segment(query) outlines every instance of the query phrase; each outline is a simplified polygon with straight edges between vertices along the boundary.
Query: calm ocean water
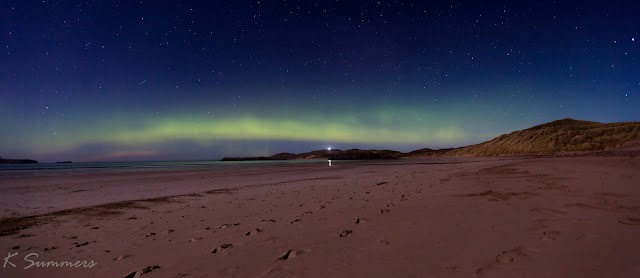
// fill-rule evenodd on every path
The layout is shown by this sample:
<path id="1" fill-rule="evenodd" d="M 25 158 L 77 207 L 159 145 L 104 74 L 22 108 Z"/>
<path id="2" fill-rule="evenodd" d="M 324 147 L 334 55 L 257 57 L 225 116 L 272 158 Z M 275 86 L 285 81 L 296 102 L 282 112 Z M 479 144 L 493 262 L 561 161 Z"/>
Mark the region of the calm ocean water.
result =
<path id="1" fill-rule="evenodd" d="M 246 167 L 265 167 L 282 165 L 301 164 L 315 164 L 326 163 L 326 160 L 287 160 L 285 161 L 181 161 L 121 162 L 89 162 L 67 163 L 49 163 L 27 164 L 4 164 L 0 165 L 0 177 L 15 176 L 38 176 L 86 174 L 94 172 L 99 173 L 124 172 L 168 171 L 192 170 L 197 169 L 216 169 Z"/>

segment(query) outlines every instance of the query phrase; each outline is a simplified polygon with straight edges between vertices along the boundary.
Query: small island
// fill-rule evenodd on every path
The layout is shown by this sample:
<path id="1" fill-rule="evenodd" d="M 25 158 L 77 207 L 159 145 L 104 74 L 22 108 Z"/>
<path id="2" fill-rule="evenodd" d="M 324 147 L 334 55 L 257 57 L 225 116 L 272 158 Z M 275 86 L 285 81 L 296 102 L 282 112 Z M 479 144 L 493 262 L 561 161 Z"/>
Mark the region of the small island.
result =
<path id="1" fill-rule="evenodd" d="M 38 162 L 39 161 L 28 159 L 5 159 L 1 157 L 0 158 L 0 164 L 37 164 Z"/>

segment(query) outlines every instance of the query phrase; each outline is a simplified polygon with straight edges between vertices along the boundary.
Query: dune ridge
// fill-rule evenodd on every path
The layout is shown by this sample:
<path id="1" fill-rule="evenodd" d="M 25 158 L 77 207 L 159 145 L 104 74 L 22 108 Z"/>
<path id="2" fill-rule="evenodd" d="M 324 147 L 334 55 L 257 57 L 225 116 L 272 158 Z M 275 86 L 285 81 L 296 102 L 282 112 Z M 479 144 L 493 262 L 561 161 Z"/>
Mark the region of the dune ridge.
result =
<path id="1" fill-rule="evenodd" d="M 634 141 L 640 139 L 640 122 L 603 123 L 566 118 L 501 135 L 491 140 L 481 143 L 457 148 L 437 149 L 424 148 L 406 153 L 390 150 L 362 150 L 358 149 L 344 150 L 319 150 L 297 154 L 289 153 L 280 153 L 266 157 L 225 157 L 221 161 L 264 160 L 317 159 L 353 160 L 440 157 L 480 157 L 511 156 L 546 155 L 584 154 L 596 152 L 607 151 L 622 147 L 629 151 L 639 151 L 632 146 L 640 145 Z"/>
<path id="2" fill-rule="evenodd" d="M 560 120 L 554 121 L 499 136 L 489 141 L 478 144 L 445 151 L 442 156 L 494 156 L 517 155 L 548 155 L 568 153 L 576 153 L 607 151 L 621 146 L 625 143 L 640 138 L 640 122 L 600 123 L 567 118 Z"/>

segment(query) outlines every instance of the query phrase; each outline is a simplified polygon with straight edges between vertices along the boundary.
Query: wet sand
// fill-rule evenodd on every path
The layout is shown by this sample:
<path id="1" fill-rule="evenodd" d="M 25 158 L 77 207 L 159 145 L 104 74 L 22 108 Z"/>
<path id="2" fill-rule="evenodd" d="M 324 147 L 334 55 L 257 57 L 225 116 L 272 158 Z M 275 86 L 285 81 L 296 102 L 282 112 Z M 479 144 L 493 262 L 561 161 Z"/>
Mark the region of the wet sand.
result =
<path id="1" fill-rule="evenodd" d="M 150 277 L 551 277 L 640 277 L 640 156 L 585 157 L 480 159 L 474 158 L 384 161 L 349 163 L 334 161 L 332 168 L 325 163 L 230 169 L 83 175 L 0 178 L 0 248 L 4 256 L 17 253 L 0 271 L 2 277 Z M 93 267 L 30 267 L 24 257 L 32 253 L 32 261 L 88 261 L 96 263 Z"/>

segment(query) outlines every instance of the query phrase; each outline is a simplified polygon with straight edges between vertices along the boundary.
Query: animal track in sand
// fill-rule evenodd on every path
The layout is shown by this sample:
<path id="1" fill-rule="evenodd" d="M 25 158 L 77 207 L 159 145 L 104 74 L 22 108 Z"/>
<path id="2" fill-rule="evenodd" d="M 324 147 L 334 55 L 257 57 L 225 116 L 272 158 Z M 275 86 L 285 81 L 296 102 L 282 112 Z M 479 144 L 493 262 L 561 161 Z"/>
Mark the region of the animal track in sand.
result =
<path id="1" fill-rule="evenodd" d="M 382 209 L 380 210 L 381 214 L 389 213 L 392 211 L 388 209 Z"/>
<path id="2" fill-rule="evenodd" d="M 356 222 L 356 224 L 360 224 L 364 223 L 369 219 L 363 218 L 356 218 L 355 224 Z"/>
<path id="3" fill-rule="evenodd" d="M 302 221 L 301 219 L 296 219 L 292 221 L 291 220 L 291 224 Z"/>

